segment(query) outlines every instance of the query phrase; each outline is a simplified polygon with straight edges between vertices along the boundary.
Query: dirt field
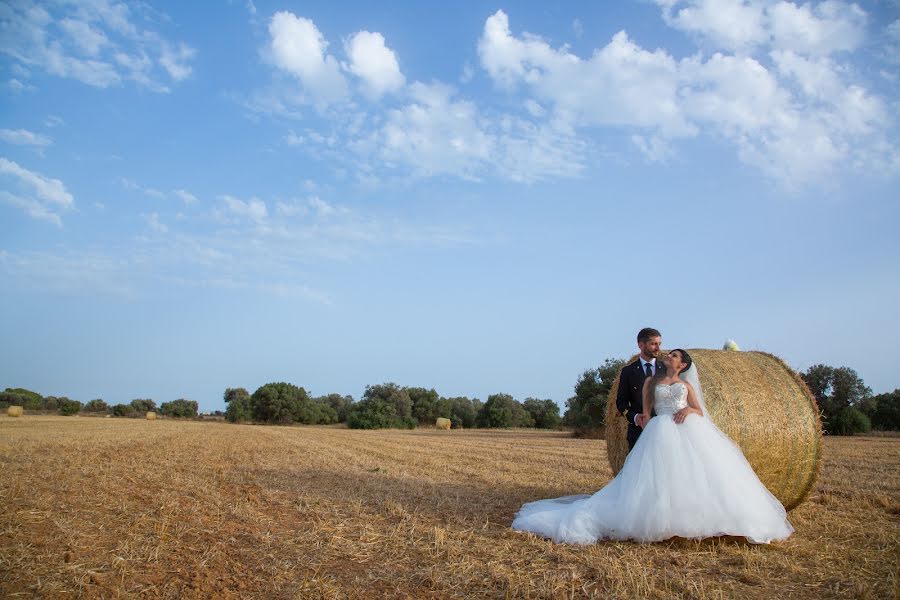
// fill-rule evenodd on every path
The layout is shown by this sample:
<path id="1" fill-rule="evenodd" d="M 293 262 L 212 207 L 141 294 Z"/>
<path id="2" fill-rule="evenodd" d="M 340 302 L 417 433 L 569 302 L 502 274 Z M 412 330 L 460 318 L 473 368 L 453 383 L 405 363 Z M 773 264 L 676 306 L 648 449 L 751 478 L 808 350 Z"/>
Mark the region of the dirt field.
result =
<path id="1" fill-rule="evenodd" d="M 682 540 L 659 544 L 601 543 L 587 547 L 559 545 L 508 530 L 514 511 L 526 500 L 597 490 L 611 477 L 603 441 L 573 439 L 557 432 L 509 431 L 353 431 L 331 428 L 242 426 L 214 423 L 63 417 L 0 418 L 0 597 L 206 597 L 313 598 L 375 597 L 650 598 L 896 598 L 900 557 L 900 438 L 827 438 L 824 467 L 815 492 L 789 516 L 798 531 L 786 542 L 759 547 L 731 538 L 698 542 Z"/>

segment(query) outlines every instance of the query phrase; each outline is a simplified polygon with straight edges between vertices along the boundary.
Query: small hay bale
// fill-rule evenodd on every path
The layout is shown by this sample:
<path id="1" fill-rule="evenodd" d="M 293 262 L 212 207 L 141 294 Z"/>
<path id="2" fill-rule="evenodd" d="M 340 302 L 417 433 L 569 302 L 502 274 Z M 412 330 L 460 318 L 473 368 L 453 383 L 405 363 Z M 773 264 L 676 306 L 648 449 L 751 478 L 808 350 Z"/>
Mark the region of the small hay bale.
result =
<path id="1" fill-rule="evenodd" d="M 814 398 L 801 378 L 780 359 L 768 353 L 754 351 L 742 352 L 722 350 L 688 349 L 698 371 L 707 408 L 715 424 L 738 445 L 764 485 L 789 510 L 800 504 L 813 487 L 820 469 L 822 432 L 819 410 Z M 615 402 L 619 381 L 618 375 L 610 391 L 606 419 L 606 437 L 609 463 L 614 473 L 619 473 L 629 449 L 626 438 L 627 423 L 617 410 Z"/>
<path id="2" fill-rule="evenodd" d="M 446 418 L 437 418 L 436 423 L 436 428 L 442 430 L 447 430 L 451 429 L 451 420 Z"/>
<path id="3" fill-rule="evenodd" d="M 157 416 L 156 412 L 150 411 L 149 410 L 146 414 L 146 419 L 149 420 L 156 420 Z"/>
<path id="4" fill-rule="evenodd" d="M 10 417 L 19 417 L 23 416 L 23 407 L 21 406 L 14 405 L 7 408 L 7 415 Z"/>

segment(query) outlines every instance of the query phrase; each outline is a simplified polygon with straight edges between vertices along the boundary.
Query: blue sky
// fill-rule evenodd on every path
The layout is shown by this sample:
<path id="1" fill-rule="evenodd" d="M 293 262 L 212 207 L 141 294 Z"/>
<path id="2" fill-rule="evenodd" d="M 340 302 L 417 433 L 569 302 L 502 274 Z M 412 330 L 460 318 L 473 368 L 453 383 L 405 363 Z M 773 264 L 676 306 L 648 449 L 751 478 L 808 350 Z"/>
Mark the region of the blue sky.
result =
<path id="1" fill-rule="evenodd" d="M 202 410 L 222 409 L 223 390 L 289 380 L 315 395 L 337 392 L 359 398 L 366 385 L 388 381 L 483 399 L 495 392 L 565 401 L 582 370 L 633 352 L 635 331 L 648 324 L 663 330 L 665 346 L 720 347 L 726 338 L 779 355 L 800 371 L 816 363 L 854 367 L 877 394 L 900 387 L 893 356 L 900 329 L 895 302 L 900 293 L 898 94 L 900 78 L 900 3 L 892 1 L 794 3 L 768 0 L 674 0 L 568 3 L 264 2 L 5 2 L 0 7 L 0 324 L 6 340 L 0 353 L 0 387 L 23 387 L 82 400 L 197 399 Z"/>

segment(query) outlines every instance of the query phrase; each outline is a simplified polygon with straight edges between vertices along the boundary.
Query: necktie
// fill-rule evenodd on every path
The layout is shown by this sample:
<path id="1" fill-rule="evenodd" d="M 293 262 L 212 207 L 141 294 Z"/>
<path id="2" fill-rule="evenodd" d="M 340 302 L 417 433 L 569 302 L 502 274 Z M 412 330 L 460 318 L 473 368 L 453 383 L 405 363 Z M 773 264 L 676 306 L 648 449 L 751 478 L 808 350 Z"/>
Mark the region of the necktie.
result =
<path id="1" fill-rule="evenodd" d="M 648 378 L 653 376 L 652 368 L 651 363 L 647 362 L 649 363 L 645 363 L 646 373 L 646 375 Z"/>

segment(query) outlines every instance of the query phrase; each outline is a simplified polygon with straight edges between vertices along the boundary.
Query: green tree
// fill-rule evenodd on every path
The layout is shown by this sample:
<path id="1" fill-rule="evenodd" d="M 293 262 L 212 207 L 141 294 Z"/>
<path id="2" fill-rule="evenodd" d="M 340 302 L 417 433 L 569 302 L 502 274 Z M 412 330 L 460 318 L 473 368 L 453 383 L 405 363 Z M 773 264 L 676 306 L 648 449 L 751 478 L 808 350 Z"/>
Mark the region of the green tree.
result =
<path id="1" fill-rule="evenodd" d="M 26 398 L 14 392 L 5 391 L 0 393 L 0 408 L 4 409 L 10 406 L 22 406 L 24 409 Z"/>
<path id="2" fill-rule="evenodd" d="M 113 416 L 118 417 L 130 417 L 135 416 L 136 413 L 134 407 L 130 404 L 124 404 L 120 403 L 113 406 L 111 411 Z"/>
<path id="3" fill-rule="evenodd" d="M 308 422 L 313 410 L 312 402 L 304 388 L 283 382 L 266 384 L 257 389 L 251 397 L 251 410 L 254 420 L 263 422 L 285 424 L 296 422 Z"/>
<path id="4" fill-rule="evenodd" d="M 349 410 L 353 403 L 353 398 L 349 395 L 343 396 L 336 393 L 332 393 L 325 396 L 318 397 L 315 400 L 323 404 L 330 406 L 335 412 L 337 422 L 341 423 L 346 422 L 348 410 Z"/>
<path id="5" fill-rule="evenodd" d="M 243 422 L 252 420 L 251 397 L 248 391 L 244 388 L 227 388 L 224 394 L 224 401 L 228 405 L 225 414 L 225 418 L 230 422 Z"/>
<path id="6" fill-rule="evenodd" d="M 864 399 L 871 396 L 871 389 L 866 386 L 855 370 L 847 367 L 833 367 L 822 364 L 818 364 L 811 367 L 801 375 L 815 398 L 823 417 L 823 426 L 828 433 L 841 436 L 843 431 L 847 430 L 847 423 L 861 423 L 856 414 L 841 415 L 850 408 L 858 408 Z"/>
<path id="7" fill-rule="evenodd" d="M 871 423 L 868 417 L 859 409 L 853 406 L 842 409 L 831 422 L 831 429 L 828 431 L 833 435 L 852 435 L 860 433 L 868 433 L 871 429 Z"/>
<path id="8" fill-rule="evenodd" d="M 478 413 L 481 407 L 480 402 L 464 397 L 452 397 L 445 400 L 449 404 L 450 412 L 449 417 L 454 428 L 471 428 L 475 427 L 477 423 Z"/>
<path id="9" fill-rule="evenodd" d="M 70 399 L 66 397 L 57 398 L 57 404 L 59 413 L 63 415 L 70 416 L 78 413 L 82 407 L 82 403 L 79 401 Z"/>
<path id="10" fill-rule="evenodd" d="M 532 398 L 528 398 L 523 402 L 523 406 L 532 417 L 535 428 L 552 429 L 559 427 L 561 421 L 559 411 L 559 406 L 553 401 L 549 399 L 541 400 Z"/>
<path id="11" fill-rule="evenodd" d="M 415 428 L 416 422 L 412 415 L 412 402 L 406 390 L 393 383 L 386 383 L 371 386 L 367 386 L 361 400 L 353 405 L 347 415 L 347 424 L 350 428 L 361 429 L 396 428 Z"/>
<path id="12" fill-rule="evenodd" d="M 419 387 L 406 387 L 405 389 L 412 403 L 412 416 L 421 424 L 433 424 L 438 416 L 449 417 L 449 415 L 437 414 L 442 407 L 440 405 L 440 395 L 433 389 L 427 389 Z"/>
<path id="13" fill-rule="evenodd" d="M 93 399 L 86 403 L 82 410 L 85 412 L 97 413 L 100 412 L 107 412 L 109 408 L 107 404 L 104 400 L 100 399 Z"/>
<path id="14" fill-rule="evenodd" d="M 607 358 L 601 367 L 586 370 L 577 379 L 574 390 L 576 395 L 567 400 L 567 406 L 563 419 L 565 425 L 575 427 L 600 428 L 605 424 L 605 417 L 609 393 L 617 375 L 626 362 L 624 359 L 613 359 Z"/>
<path id="15" fill-rule="evenodd" d="M 183 418 L 196 417 L 198 414 L 198 405 L 197 401 L 189 400 L 183 398 L 167 402 L 163 402 L 160 406 L 160 411 L 163 415 L 171 417 Z"/>
<path id="16" fill-rule="evenodd" d="M 900 430 L 900 389 L 897 389 L 892 392 L 878 395 L 868 398 L 861 402 L 860 409 L 870 420 L 873 429 L 884 431 L 896 431 Z"/>
<path id="17" fill-rule="evenodd" d="M 40 410 L 44 409 L 44 399 L 42 395 L 36 392 L 23 388 L 6 388 L 5 392 L 7 393 L 14 394 L 19 397 L 18 402 L 12 402 L 9 404 L 22 406 L 27 410 Z"/>
<path id="18" fill-rule="evenodd" d="M 59 410 L 60 406 L 60 398 L 52 396 L 47 396 L 42 399 L 42 409 L 49 411 L 55 411 Z M 33 400 L 30 401 L 33 402 Z"/>
<path id="19" fill-rule="evenodd" d="M 509 394 L 491 394 L 480 410 L 477 421 L 479 427 L 503 428 L 520 427 L 534 427 L 534 420 L 526 409 Z"/>
<path id="20" fill-rule="evenodd" d="M 150 399 L 132 399 L 131 404 L 137 414 L 146 414 L 146 412 L 157 412 L 157 406 L 154 400 Z"/>

